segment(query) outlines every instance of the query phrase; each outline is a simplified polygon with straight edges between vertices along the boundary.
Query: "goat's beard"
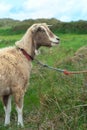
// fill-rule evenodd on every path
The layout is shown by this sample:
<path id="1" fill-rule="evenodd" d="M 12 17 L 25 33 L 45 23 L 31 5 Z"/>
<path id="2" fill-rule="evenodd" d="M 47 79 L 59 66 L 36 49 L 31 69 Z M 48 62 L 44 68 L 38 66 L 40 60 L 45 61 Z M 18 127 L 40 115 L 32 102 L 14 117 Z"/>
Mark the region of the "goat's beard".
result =
<path id="1" fill-rule="evenodd" d="M 40 51 L 36 49 L 35 50 L 35 55 L 39 55 L 40 53 Z"/>

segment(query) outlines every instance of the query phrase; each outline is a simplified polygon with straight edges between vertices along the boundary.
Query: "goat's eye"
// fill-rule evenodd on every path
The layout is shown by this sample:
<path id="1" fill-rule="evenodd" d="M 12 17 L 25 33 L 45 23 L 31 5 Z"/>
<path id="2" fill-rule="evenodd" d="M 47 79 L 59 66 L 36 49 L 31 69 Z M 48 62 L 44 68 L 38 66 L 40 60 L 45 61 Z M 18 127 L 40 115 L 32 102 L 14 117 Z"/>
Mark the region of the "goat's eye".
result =
<path id="1" fill-rule="evenodd" d="M 45 32 L 44 28 L 43 31 L 44 32 Z"/>

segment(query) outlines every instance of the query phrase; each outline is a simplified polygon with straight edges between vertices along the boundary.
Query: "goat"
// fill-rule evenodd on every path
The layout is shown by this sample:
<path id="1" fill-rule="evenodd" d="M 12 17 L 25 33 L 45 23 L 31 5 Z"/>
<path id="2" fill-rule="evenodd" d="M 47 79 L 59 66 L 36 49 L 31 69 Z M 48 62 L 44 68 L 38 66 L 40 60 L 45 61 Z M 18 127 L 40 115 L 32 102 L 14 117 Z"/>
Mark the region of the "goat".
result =
<path id="1" fill-rule="evenodd" d="M 11 98 L 13 95 L 16 106 L 16 108 L 18 115 L 18 125 L 24 126 L 23 125 L 23 117 L 22 113 L 23 107 L 23 101 L 25 92 L 27 88 L 29 79 L 32 66 L 31 62 L 34 58 L 35 56 L 35 52 L 42 46 L 53 47 L 51 46 L 56 45 L 58 44 L 60 39 L 55 35 L 54 35 L 45 23 L 40 23 L 32 25 L 28 30 L 27 30 L 25 34 L 22 38 L 21 40 L 17 41 L 13 47 L 8 47 L 0 50 L 0 95 L 2 98 L 3 103 L 5 112 L 5 126 L 9 124 L 10 124 L 11 103 Z"/>

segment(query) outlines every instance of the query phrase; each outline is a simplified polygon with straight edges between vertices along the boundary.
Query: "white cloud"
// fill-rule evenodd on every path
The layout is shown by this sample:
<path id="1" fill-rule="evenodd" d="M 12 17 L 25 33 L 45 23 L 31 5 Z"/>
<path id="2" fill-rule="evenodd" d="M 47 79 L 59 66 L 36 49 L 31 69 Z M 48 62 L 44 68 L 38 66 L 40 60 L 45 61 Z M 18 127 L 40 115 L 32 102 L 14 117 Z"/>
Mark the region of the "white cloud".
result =
<path id="1" fill-rule="evenodd" d="M 48 0 L 38 0 L 38 3 L 36 0 L 36 2 L 33 0 L 27 0 L 23 3 L 25 10 L 30 10 L 34 9 L 38 10 L 39 9 L 43 9 L 48 8 L 48 10 L 49 10 L 54 7 L 57 6 L 55 7 L 59 8 L 58 5 L 59 4 L 61 3 L 61 0 L 52 0 L 54 1 Z"/>
<path id="2" fill-rule="evenodd" d="M 0 18 L 2 15 L 2 17 L 7 15 L 10 11 L 12 7 L 12 5 L 10 4 L 4 3 L 0 3 L 0 10 L 1 14 L 0 12 Z"/>
<path id="3" fill-rule="evenodd" d="M 86 6 L 87 0 L 57 0 L 37 0 L 39 1 L 31 0 L 19 0 L 18 3 L 13 0 L 14 1 L 10 0 L 5 0 L 7 1 L 3 3 L 2 1 L 0 4 L 0 17 L 10 17 L 16 19 L 20 19 L 20 20 L 32 18 L 50 18 L 54 17 L 60 20 L 67 21 L 83 19 L 87 20 L 87 8 Z"/>
<path id="4" fill-rule="evenodd" d="M 56 5 L 55 1 L 56 1 L 58 0 L 54 0 L 54 2 L 48 0 L 40 0 L 37 2 L 36 2 L 33 0 L 28 0 L 25 2 L 24 3 L 23 7 L 25 12 L 28 12 L 28 16 L 32 18 L 40 18 L 45 17 L 43 18 L 47 17 L 46 18 L 48 17 L 49 18 L 54 16 L 55 12 L 53 9 L 53 7 L 56 8 L 54 6 Z"/>
<path id="5" fill-rule="evenodd" d="M 70 21 L 71 18 L 68 16 L 64 15 L 60 17 L 61 22 L 62 21 L 66 21 L 64 22 L 69 21 Z"/>
<path id="6" fill-rule="evenodd" d="M 15 17 L 17 19 L 18 18 L 22 20 L 28 18 L 34 18 L 32 19 L 39 18 L 47 18 L 56 17 L 54 16 L 56 12 L 52 10 L 55 8 L 54 6 L 58 7 L 57 6 L 57 5 L 53 3 L 55 2 L 49 2 L 49 0 L 41 0 L 36 3 L 35 4 L 34 0 L 28 0 L 24 2 L 22 6 L 23 9 L 21 9 L 23 10 L 17 13 L 13 13 L 15 14 L 10 13 L 10 17 L 14 17 L 13 18 Z M 58 0 L 54 0 L 56 1 Z"/>
<path id="7" fill-rule="evenodd" d="M 81 13 L 82 9 L 82 7 L 83 9 L 85 5 L 86 7 L 86 0 L 81 1 L 77 0 L 52 0 L 54 1 L 48 0 L 38 0 L 38 2 L 36 2 L 33 0 L 26 0 L 23 5 L 23 7 L 25 11 L 28 15 L 26 15 L 30 18 L 42 18 L 42 17 L 46 18 L 55 17 L 61 20 L 66 21 L 70 21 L 75 19 L 75 20 L 80 18 L 81 17 L 82 17 L 80 13 Z M 87 13 L 87 8 L 85 8 L 82 15 L 86 13 L 85 12 Z"/>

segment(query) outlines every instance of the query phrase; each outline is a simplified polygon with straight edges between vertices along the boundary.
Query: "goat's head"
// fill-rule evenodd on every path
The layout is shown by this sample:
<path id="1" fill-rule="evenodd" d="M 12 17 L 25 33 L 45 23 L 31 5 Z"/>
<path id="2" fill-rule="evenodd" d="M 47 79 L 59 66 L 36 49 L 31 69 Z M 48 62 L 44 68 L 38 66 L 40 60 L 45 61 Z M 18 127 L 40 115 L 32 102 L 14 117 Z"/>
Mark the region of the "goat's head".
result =
<path id="1" fill-rule="evenodd" d="M 32 26 L 31 27 L 31 31 L 32 29 L 34 43 L 36 44 L 36 48 L 37 50 L 40 46 L 44 46 L 51 47 L 55 45 L 59 44 L 59 39 L 60 41 L 59 37 L 58 37 L 52 33 L 50 29 L 48 27 L 46 23 L 41 23 L 39 24 L 35 24 Z"/>
<path id="2" fill-rule="evenodd" d="M 38 49 L 42 46 L 52 47 L 53 46 L 59 44 L 60 39 L 55 35 L 54 35 L 48 27 L 46 23 L 37 23 L 39 24 L 35 24 L 30 27 L 25 34 L 21 40 L 16 42 L 17 43 L 15 43 L 18 48 L 22 48 L 23 49 L 29 54 L 30 54 L 33 58 L 35 54 L 35 50 L 37 52 Z"/>

